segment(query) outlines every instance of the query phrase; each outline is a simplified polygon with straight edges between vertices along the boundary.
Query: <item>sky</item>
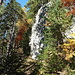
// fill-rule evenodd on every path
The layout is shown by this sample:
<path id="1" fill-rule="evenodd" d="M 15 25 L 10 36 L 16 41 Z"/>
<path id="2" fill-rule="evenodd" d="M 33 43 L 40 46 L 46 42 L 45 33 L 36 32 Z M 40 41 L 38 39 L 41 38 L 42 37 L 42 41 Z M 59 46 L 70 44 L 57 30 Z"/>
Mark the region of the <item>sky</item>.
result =
<path id="1" fill-rule="evenodd" d="M 23 8 L 26 3 L 27 2 L 29 1 L 27 0 L 15 0 L 20 3 Z"/>

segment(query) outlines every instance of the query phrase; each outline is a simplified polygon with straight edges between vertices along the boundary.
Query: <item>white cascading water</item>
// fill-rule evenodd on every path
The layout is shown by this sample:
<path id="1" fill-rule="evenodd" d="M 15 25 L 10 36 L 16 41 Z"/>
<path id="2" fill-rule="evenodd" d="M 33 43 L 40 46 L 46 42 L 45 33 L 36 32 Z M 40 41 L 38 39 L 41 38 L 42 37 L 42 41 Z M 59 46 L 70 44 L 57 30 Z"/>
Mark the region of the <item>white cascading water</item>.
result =
<path id="1" fill-rule="evenodd" d="M 41 41 L 44 39 L 44 35 L 43 34 L 45 26 L 44 27 L 45 22 L 45 18 L 43 18 L 47 16 L 46 15 L 48 8 L 47 6 L 51 6 L 53 4 L 50 2 L 44 5 L 39 9 L 37 14 L 35 18 L 36 18 L 35 21 L 35 22 L 32 27 L 32 33 L 30 39 L 30 43 L 29 44 L 31 48 L 31 53 L 32 59 L 36 59 L 37 55 L 41 54 L 39 52 L 39 50 L 43 50 L 41 49 L 45 46 L 44 45 Z"/>

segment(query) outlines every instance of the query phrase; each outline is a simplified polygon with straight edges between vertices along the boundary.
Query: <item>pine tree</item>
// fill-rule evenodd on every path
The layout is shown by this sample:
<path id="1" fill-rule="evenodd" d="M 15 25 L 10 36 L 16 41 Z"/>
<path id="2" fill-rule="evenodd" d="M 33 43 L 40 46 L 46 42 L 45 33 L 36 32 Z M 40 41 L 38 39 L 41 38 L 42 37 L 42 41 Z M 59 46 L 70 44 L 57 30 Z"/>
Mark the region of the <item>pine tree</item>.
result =
<path id="1" fill-rule="evenodd" d="M 59 48 L 59 45 L 63 44 L 64 35 L 63 37 L 62 32 L 64 32 L 66 29 L 67 28 L 71 25 L 72 19 L 71 21 L 71 16 L 67 17 L 66 13 L 69 11 L 63 7 L 62 8 L 62 4 L 61 1 L 57 0 L 58 1 L 52 0 L 52 5 L 53 6 L 49 7 L 49 10 L 47 14 L 48 15 L 48 19 L 47 17 L 46 19 L 49 25 L 45 25 L 46 29 L 44 33 L 45 38 L 43 42 L 44 42 L 45 46 L 39 57 L 39 61 L 41 62 L 36 61 L 40 64 L 40 67 L 39 72 L 41 73 L 39 75 L 43 74 L 41 75 L 49 75 L 53 73 L 53 72 L 57 74 L 57 72 L 62 70 L 62 69 L 66 67 L 66 65 L 67 65 L 65 60 L 61 57 L 59 56 L 59 52 L 62 52 L 62 50 L 63 49 Z"/>
<path id="2" fill-rule="evenodd" d="M 22 13 L 24 13 L 24 12 L 21 7 L 19 3 L 18 3 L 14 0 L 9 0 L 11 1 L 7 4 L 6 4 L 4 13 L 3 13 L 1 17 L 2 17 L 1 22 L 0 20 L 1 24 L 1 30 L 4 30 L 0 33 L 2 33 L 2 36 L 0 37 L 4 37 L 1 39 L 7 39 L 5 40 L 7 45 L 6 48 L 6 55 L 9 55 L 14 48 L 15 42 L 16 28 L 16 24 L 19 19 L 22 20 L 23 16 Z"/>
<path id="3" fill-rule="evenodd" d="M 27 14 L 28 12 L 28 18 L 34 18 L 35 15 L 40 7 L 47 3 L 48 3 L 49 0 L 29 0 L 25 6 L 26 7 L 28 8 Z"/>
<path id="4" fill-rule="evenodd" d="M 3 35 L 0 35 L 0 37 L 2 37 L 0 41 L 0 46 L 1 46 L 0 50 L 1 48 L 0 54 L 2 50 L 2 55 L 1 53 L 0 57 L 2 60 L 1 61 L 0 70 L 0 74 L 7 74 L 7 75 L 11 74 L 15 74 L 16 73 L 16 69 L 20 67 L 17 67 L 21 65 L 21 63 L 20 65 L 21 59 L 19 56 L 18 57 L 16 53 L 15 55 L 15 49 L 16 51 L 15 46 L 15 37 L 18 31 L 17 28 L 16 24 L 19 20 L 26 23 L 26 22 L 25 18 L 24 20 L 22 19 L 26 16 L 24 16 L 25 14 L 21 7 L 19 3 L 16 2 L 16 0 L 10 0 L 8 4 L 7 2 L 5 6 L 4 4 L 5 10 L 3 11 L 4 12 L 0 14 L 1 18 L 0 21 L 0 25 L 1 27 L 0 28 L 1 32 L 0 33 Z"/>

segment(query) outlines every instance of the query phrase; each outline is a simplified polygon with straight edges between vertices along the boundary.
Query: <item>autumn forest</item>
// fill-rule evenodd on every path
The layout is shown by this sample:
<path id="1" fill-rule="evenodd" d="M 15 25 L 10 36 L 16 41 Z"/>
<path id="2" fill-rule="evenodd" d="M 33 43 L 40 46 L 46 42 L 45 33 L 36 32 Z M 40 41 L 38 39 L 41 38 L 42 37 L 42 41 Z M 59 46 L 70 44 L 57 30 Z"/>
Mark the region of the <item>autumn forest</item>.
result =
<path id="1" fill-rule="evenodd" d="M 28 0 L 28 2 L 23 7 L 20 6 L 22 5 L 15 0 L 0 0 L 0 75 L 75 75 L 75 0 Z"/>

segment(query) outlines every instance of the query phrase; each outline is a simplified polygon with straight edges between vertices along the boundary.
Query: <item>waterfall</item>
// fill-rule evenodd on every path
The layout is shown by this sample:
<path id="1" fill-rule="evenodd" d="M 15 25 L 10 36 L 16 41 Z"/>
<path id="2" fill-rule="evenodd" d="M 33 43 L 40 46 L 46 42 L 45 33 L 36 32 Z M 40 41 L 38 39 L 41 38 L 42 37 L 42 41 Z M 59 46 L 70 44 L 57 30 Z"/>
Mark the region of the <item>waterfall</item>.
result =
<path id="1" fill-rule="evenodd" d="M 45 4 L 39 9 L 37 14 L 35 18 L 35 22 L 32 27 L 32 33 L 30 39 L 30 43 L 29 44 L 31 48 L 31 53 L 32 59 L 36 59 L 37 55 L 41 54 L 39 52 L 39 50 L 43 50 L 41 49 L 45 46 L 44 45 L 41 41 L 42 40 L 44 40 L 44 35 L 43 34 L 45 26 L 44 27 L 45 22 L 45 18 L 43 17 L 46 17 L 47 9 L 48 11 L 48 6 L 51 6 L 51 2 L 50 2 L 46 4 Z"/>

